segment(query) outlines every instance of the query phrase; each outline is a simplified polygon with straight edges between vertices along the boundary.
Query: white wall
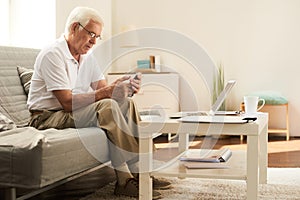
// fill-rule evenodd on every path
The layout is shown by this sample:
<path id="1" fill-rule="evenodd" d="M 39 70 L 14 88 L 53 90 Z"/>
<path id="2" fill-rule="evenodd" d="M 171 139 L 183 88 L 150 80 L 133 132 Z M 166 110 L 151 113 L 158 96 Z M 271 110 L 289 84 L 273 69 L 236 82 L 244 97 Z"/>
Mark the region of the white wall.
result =
<path id="1" fill-rule="evenodd" d="M 216 63 L 222 63 L 225 67 L 225 79 L 237 79 L 237 84 L 227 102 L 228 109 L 238 109 L 244 95 L 255 91 L 272 90 L 280 92 L 288 98 L 290 107 L 290 121 L 291 135 L 300 135 L 300 125 L 298 121 L 300 113 L 300 93 L 298 89 L 300 84 L 299 71 L 300 62 L 298 58 L 300 43 L 300 11 L 300 1 L 296 0 L 228 0 L 224 1 L 216 0 L 190 0 L 186 1 L 164 0 L 113 0 L 112 7 L 112 35 L 120 32 L 122 27 L 134 24 L 137 28 L 148 27 L 154 27 L 167 28 L 185 34 L 203 46 Z M 184 74 L 184 78 L 193 79 L 193 73 L 187 63 L 166 54 L 162 58 L 165 65 L 172 66 L 179 72 Z M 202 99 L 207 97 L 207 93 L 197 90 L 199 87 L 196 81 L 192 80 L 193 88 Z M 128 61 L 119 62 L 124 66 L 135 64 Z"/>
<path id="2" fill-rule="evenodd" d="M 124 26 L 133 25 L 138 28 L 149 27 L 167 28 L 186 35 L 202 46 L 208 53 L 215 63 L 222 63 L 225 67 L 225 79 L 236 79 L 237 83 L 227 102 L 227 109 L 238 109 L 244 95 L 255 91 L 272 90 L 280 92 L 289 99 L 290 111 L 290 121 L 291 135 L 300 135 L 300 124 L 297 119 L 300 114 L 300 94 L 298 90 L 300 69 L 299 68 L 300 61 L 298 58 L 300 42 L 300 11 L 300 1 L 296 0 L 228 0 L 224 1 L 218 0 L 190 0 L 186 1 L 172 0 L 102 0 L 98 1 L 88 0 L 67 0 L 61 1 L 57 0 L 56 27 L 58 37 L 62 32 L 66 18 L 69 13 L 76 5 L 91 6 L 102 12 L 106 23 L 105 30 L 106 40 L 111 35 L 118 34 Z M 191 85 L 191 89 L 195 94 L 201 108 L 208 107 L 210 97 L 203 84 L 199 83 L 199 76 L 194 77 L 195 73 L 189 64 L 177 57 L 166 52 L 160 52 L 163 64 L 182 74 L 183 79 L 187 80 Z M 134 66 L 137 58 L 149 55 L 152 51 L 134 53 L 118 60 L 112 66 L 112 70 L 128 70 L 128 66 Z M 190 109 L 187 98 L 182 100 L 185 108 Z M 181 92 L 185 90 L 188 85 L 184 85 Z"/>

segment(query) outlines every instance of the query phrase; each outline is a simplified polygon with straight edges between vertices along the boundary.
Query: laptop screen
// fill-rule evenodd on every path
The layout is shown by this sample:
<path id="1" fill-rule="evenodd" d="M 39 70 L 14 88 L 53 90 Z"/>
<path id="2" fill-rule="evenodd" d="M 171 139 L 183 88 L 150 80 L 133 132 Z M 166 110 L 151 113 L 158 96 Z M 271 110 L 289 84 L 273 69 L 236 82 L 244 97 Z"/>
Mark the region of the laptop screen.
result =
<path id="1" fill-rule="evenodd" d="M 216 112 L 220 107 L 226 98 L 227 96 L 230 92 L 233 86 L 235 85 L 236 81 L 237 80 L 229 80 L 224 88 L 217 98 L 217 99 L 213 105 L 212 106 L 210 112 L 210 114 L 214 115 Z"/>

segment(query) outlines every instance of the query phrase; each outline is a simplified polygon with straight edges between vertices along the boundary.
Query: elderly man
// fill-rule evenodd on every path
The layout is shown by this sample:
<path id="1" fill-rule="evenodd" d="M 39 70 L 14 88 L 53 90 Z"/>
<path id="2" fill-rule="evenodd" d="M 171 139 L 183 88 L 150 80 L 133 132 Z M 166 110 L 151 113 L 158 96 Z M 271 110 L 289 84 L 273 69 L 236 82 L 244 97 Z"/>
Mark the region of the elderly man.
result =
<path id="1" fill-rule="evenodd" d="M 115 195 L 138 196 L 138 179 L 132 171 L 137 169 L 138 141 L 137 139 L 138 133 L 137 125 L 139 118 L 134 102 L 128 97 L 140 90 L 141 74 L 134 79 L 127 76 L 125 76 L 108 85 L 105 80 L 104 76 L 94 57 L 89 54 L 89 50 L 96 44 L 97 40 L 101 39 L 101 34 L 104 23 L 97 11 L 93 9 L 84 7 L 77 7 L 70 14 L 67 20 L 64 34 L 52 44 L 42 50 L 36 59 L 28 101 L 28 106 L 32 114 L 32 117 L 29 125 L 39 129 L 56 128 L 60 129 L 67 128 L 98 126 L 105 130 L 109 143 L 112 164 L 115 170 L 117 181 L 115 188 Z M 161 187 L 165 188 L 170 184 L 154 179 L 154 189 Z M 153 196 L 155 200 L 161 195 L 155 190 Z"/>

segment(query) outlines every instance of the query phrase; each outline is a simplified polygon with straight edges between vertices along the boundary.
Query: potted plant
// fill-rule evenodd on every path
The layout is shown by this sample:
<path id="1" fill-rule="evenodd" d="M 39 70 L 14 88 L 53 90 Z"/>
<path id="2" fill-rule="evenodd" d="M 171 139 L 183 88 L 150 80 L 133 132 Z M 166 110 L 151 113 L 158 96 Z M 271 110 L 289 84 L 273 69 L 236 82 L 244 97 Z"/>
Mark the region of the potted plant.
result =
<path id="1" fill-rule="evenodd" d="M 224 68 L 222 64 L 218 64 L 220 65 L 217 68 L 216 75 L 215 73 L 214 80 L 213 90 L 212 99 L 212 103 L 216 103 L 214 102 L 218 99 L 217 98 L 224 88 Z M 224 139 L 230 137 L 225 135 L 220 135 L 218 136 L 214 135 L 211 137 L 218 139 Z M 225 100 L 221 105 L 219 109 L 217 110 L 221 111 L 225 111 Z"/>
<path id="2" fill-rule="evenodd" d="M 216 103 L 214 102 L 218 99 L 217 98 L 224 88 L 224 68 L 222 64 L 220 64 L 217 69 L 217 71 L 214 77 L 213 93 L 212 96 L 212 103 Z M 225 111 L 225 100 L 220 107 L 219 110 L 224 111 Z"/>

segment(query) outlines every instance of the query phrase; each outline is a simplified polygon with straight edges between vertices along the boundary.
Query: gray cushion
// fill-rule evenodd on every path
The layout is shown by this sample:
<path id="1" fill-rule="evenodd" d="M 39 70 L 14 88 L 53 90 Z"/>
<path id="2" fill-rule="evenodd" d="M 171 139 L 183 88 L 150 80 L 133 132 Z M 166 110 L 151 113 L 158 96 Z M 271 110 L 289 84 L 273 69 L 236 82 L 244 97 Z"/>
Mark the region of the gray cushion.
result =
<path id="1" fill-rule="evenodd" d="M 30 118 L 30 113 L 27 107 L 27 96 L 24 90 L 18 73 L 17 66 L 33 67 L 35 60 L 39 50 L 35 49 L 22 48 L 12 47 L 5 47 L 1 46 L 0 49 L 0 112 L 11 119 L 18 127 L 27 125 Z"/>
<path id="2" fill-rule="evenodd" d="M 276 91 L 258 91 L 250 94 L 250 95 L 257 96 L 265 100 L 265 104 L 272 105 L 278 105 L 287 104 L 288 102 L 287 98 L 283 96 L 283 95 Z"/>
<path id="3" fill-rule="evenodd" d="M 29 69 L 24 67 L 18 66 L 17 67 L 18 73 L 20 77 L 21 83 L 26 94 L 27 95 L 28 95 L 31 82 L 31 80 L 33 73 L 33 69 Z"/>

